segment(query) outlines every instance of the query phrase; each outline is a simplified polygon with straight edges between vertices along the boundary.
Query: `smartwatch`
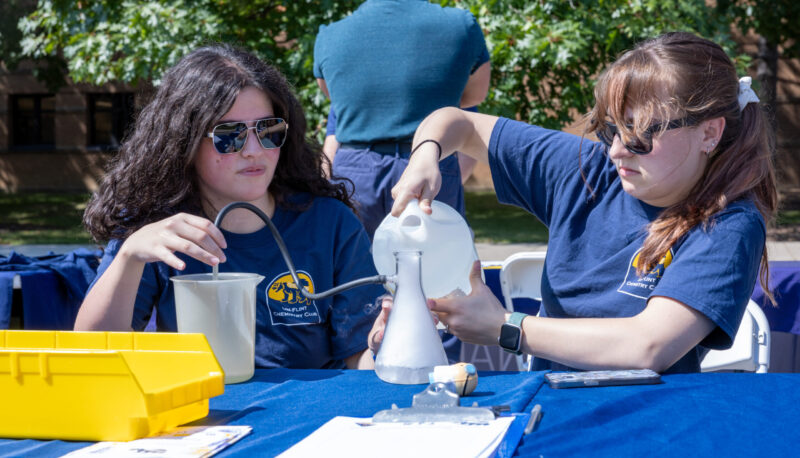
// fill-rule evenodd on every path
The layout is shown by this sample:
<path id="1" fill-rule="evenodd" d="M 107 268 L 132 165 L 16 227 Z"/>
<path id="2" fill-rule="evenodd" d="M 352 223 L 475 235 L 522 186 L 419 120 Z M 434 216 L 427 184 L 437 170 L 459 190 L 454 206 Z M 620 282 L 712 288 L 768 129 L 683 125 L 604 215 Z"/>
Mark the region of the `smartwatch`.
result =
<path id="1" fill-rule="evenodd" d="M 521 325 L 524 318 L 529 315 L 518 312 L 512 312 L 509 316 L 504 324 L 502 325 L 500 334 L 498 341 L 499 346 L 508 352 L 518 355 L 522 354 L 521 347 L 522 330 Z"/>

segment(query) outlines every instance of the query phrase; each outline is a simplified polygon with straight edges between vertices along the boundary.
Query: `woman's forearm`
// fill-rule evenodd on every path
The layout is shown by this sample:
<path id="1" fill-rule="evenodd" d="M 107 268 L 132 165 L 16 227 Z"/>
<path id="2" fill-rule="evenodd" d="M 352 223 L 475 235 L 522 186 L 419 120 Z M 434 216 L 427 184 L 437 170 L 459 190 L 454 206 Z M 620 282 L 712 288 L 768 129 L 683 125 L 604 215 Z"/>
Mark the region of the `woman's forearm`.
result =
<path id="1" fill-rule="evenodd" d="M 630 331 L 636 332 L 632 318 L 576 318 L 564 319 L 540 317 L 528 317 L 523 322 L 522 352 L 580 369 L 590 370 L 595 369 L 607 369 L 654 368 L 647 336 L 639 335 L 632 335 Z"/>
<path id="2" fill-rule="evenodd" d="M 345 359 L 346 366 L 350 369 L 364 369 L 369 370 L 374 369 L 374 365 L 373 354 L 371 350 L 367 349 L 363 351 L 355 354 Z"/>
<path id="3" fill-rule="evenodd" d="M 523 335 L 522 348 L 524 352 L 580 369 L 649 368 L 660 372 L 667 369 L 694 347 L 715 328 L 714 323 L 699 312 L 672 299 L 658 297 L 652 299 L 644 311 L 634 317 L 612 318 L 574 318 L 564 319 L 540 317 L 528 317 L 523 322 Z"/>
<path id="4" fill-rule="evenodd" d="M 468 112 L 452 107 L 447 107 L 435 111 L 423 120 L 416 132 L 414 138 L 414 146 L 420 145 L 424 140 L 436 140 L 442 148 L 441 160 L 457 151 L 484 162 L 488 162 L 488 144 L 492 129 L 497 121 L 496 117 L 478 113 Z M 423 145 L 423 147 L 433 147 L 430 145 Z"/>
<path id="5" fill-rule="evenodd" d="M 107 331 L 130 331 L 135 300 L 145 264 L 133 259 L 120 252 L 85 297 L 77 316 L 74 329 L 78 331 L 98 330 Z"/>

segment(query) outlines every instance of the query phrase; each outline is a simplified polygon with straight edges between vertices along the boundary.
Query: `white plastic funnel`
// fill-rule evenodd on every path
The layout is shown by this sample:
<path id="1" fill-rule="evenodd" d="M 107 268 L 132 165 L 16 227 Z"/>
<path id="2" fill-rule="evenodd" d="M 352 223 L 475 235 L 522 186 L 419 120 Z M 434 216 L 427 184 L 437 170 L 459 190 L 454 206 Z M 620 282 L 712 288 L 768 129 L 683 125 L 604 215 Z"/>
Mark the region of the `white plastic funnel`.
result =
<path id="1" fill-rule="evenodd" d="M 210 274 L 195 274 L 172 277 L 175 290 L 175 302 L 178 332 L 193 333 L 201 333 L 205 335 L 224 372 L 224 382 L 228 384 L 242 382 L 251 378 L 254 373 L 254 353 L 256 302 L 256 287 L 265 277 L 251 273 L 219 273 L 216 281 Z"/>

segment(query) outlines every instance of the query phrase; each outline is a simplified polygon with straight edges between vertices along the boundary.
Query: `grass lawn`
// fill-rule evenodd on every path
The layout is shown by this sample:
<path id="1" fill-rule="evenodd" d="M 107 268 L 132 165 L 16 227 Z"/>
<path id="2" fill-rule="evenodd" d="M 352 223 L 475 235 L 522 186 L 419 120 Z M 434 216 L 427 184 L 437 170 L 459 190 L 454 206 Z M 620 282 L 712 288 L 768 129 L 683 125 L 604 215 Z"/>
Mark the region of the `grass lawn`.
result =
<path id="1" fill-rule="evenodd" d="M 486 191 L 482 192 L 467 192 L 465 196 L 467 219 L 474 233 L 477 242 L 494 243 L 547 243 L 548 237 L 548 230 L 539 220 L 529 213 L 516 207 L 502 204 L 498 202 L 494 192 Z"/>
<path id="2" fill-rule="evenodd" d="M 84 193 L 41 193 L 0 194 L 0 244 L 10 245 L 27 244 L 91 244 L 91 237 L 83 230 L 81 218 L 90 194 Z M 547 230 L 534 217 L 522 210 L 509 206 L 499 204 L 492 192 L 469 193 L 466 194 L 467 218 L 475 233 L 476 240 L 480 242 L 513 243 L 547 243 Z"/>
<path id="3" fill-rule="evenodd" d="M 779 212 L 778 216 L 776 219 L 776 226 L 781 227 L 796 226 L 794 227 L 800 226 L 800 210 L 784 210 Z"/>
<path id="4" fill-rule="evenodd" d="M 29 244 L 92 244 L 91 238 L 82 227 L 81 218 L 89 197 L 89 193 L 32 193 L 0 194 L 0 244 L 8 245 Z M 547 229 L 534 217 L 523 210 L 498 203 L 493 192 L 466 192 L 467 219 L 475 234 L 476 241 L 487 243 L 546 243 L 548 239 Z M 780 239 L 793 240 L 798 238 L 797 230 L 800 226 L 800 211 L 793 203 L 783 208 L 778 217 L 773 236 L 785 233 Z"/>
<path id="5" fill-rule="evenodd" d="M 0 194 L 0 244 L 14 245 L 21 244 L 92 244 L 91 238 L 82 225 L 82 215 L 89 197 L 89 193 L 41 193 Z"/>

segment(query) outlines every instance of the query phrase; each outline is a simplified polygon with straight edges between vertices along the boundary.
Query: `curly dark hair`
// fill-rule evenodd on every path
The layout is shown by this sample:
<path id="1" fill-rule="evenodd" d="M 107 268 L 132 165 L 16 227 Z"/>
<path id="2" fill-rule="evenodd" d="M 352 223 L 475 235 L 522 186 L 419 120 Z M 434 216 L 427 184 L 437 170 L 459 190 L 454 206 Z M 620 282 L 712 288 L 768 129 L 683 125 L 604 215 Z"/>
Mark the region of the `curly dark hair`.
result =
<path id="1" fill-rule="evenodd" d="M 102 242 L 114 238 L 125 238 L 143 226 L 179 212 L 185 212 L 208 217 L 203 209 L 194 162 L 195 155 L 203 138 L 232 106 L 241 90 L 247 87 L 254 87 L 263 91 L 272 102 L 276 117 L 287 119 L 289 128 L 269 190 L 278 206 L 301 210 L 307 205 L 288 199 L 293 193 L 306 192 L 314 196 L 334 197 L 353 209 L 345 184 L 332 184 L 323 175 L 322 162 L 327 160 L 316 142 L 306 138 L 306 118 L 285 77 L 276 69 L 244 50 L 225 44 L 218 44 L 197 49 L 184 57 L 166 73 L 152 100 L 140 111 L 133 129 L 122 144 L 119 152 L 110 162 L 98 189 L 91 197 L 84 215 L 84 225 L 97 242 Z"/>

